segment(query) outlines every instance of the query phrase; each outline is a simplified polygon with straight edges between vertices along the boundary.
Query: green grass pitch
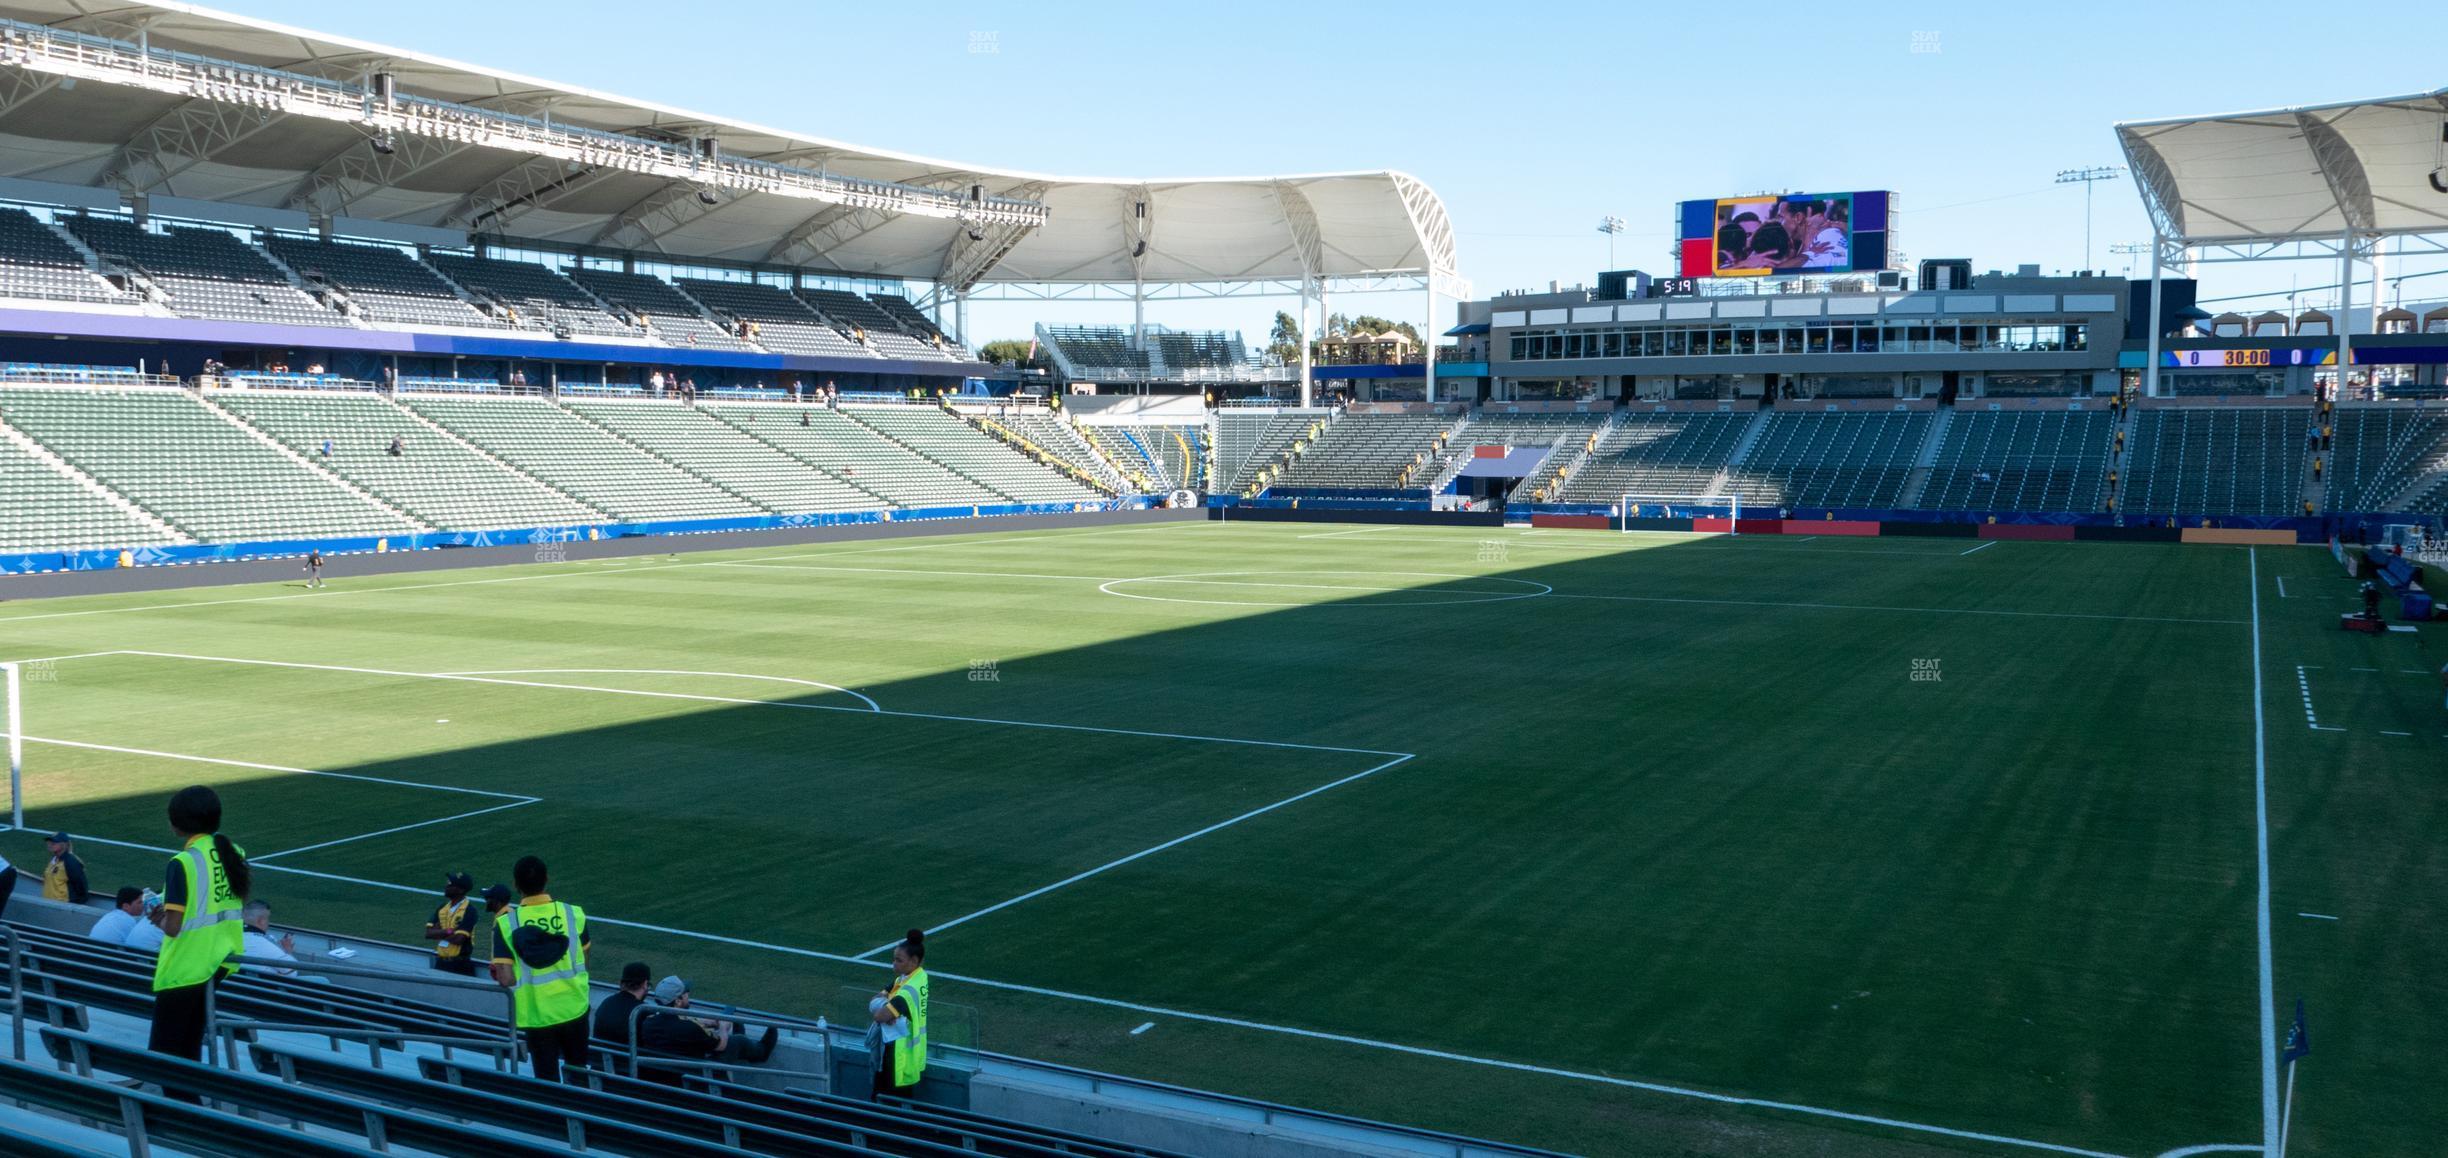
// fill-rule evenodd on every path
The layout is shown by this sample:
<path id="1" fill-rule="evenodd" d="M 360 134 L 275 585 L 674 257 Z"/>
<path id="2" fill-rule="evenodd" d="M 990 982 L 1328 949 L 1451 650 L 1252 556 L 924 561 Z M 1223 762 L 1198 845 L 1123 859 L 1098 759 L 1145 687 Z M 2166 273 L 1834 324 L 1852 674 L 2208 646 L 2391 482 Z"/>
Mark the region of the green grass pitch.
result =
<path id="1" fill-rule="evenodd" d="M 2319 549 L 1743 537 L 1284 524 L 1185 523 L 1006 532 L 353 579 L 341 560 L 325 592 L 270 584 L 0 605 L 0 658 L 40 659 L 26 685 L 28 827 L 79 833 L 99 889 L 158 878 L 165 794 L 189 781 L 217 784 L 283 922 L 410 941 L 446 869 L 495 880 L 532 850 L 599 920 L 597 971 L 642 958 L 716 998 L 833 1015 L 841 987 L 873 983 L 876 947 L 927 926 L 942 999 L 977 1006 L 987 1048 L 1350 1113 L 1592 1153 L 2156 1153 L 2264 1139 L 2263 843 L 2268 851 L 2269 997 L 2310 1003 L 2316 1052 L 2300 1069 L 2296 1154 L 2414 1154 L 2448 1135 L 2439 1059 L 2448 1056 L 2448 855 L 2440 628 L 2370 637 L 2334 630 L 2354 587 Z M 41 856 L 32 834 L 7 833 L 0 846 L 21 867 Z"/>

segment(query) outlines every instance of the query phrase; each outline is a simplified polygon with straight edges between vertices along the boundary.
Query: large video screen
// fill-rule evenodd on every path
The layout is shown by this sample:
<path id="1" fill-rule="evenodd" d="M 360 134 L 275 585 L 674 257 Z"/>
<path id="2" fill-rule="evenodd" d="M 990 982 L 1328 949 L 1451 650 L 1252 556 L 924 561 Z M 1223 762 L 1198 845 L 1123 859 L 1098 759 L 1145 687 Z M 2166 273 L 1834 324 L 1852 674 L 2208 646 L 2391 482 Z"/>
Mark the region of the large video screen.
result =
<path id="1" fill-rule="evenodd" d="M 1835 193 L 1768 194 L 1682 202 L 1679 211 L 1680 275 L 1687 277 L 1754 277 L 1845 273 L 1886 268 L 1890 194 L 1884 190 Z"/>

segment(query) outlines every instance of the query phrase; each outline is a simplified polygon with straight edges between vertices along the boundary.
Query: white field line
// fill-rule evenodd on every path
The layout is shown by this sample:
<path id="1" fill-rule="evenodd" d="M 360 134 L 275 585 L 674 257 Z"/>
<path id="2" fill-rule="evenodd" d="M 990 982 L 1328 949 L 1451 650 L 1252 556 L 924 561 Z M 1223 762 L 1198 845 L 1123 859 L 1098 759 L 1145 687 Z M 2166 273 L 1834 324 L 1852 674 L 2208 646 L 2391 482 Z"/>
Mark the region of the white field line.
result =
<path id="1" fill-rule="evenodd" d="M 2282 598 L 2291 598 L 2286 589 L 2283 575 L 2275 577 L 2279 596 Z"/>
<path id="2" fill-rule="evenodd" d="M 1812 610 L 1867 611 L 1933 615 L 1939 614 L 2129 622 L 2153 622 L 2210 625 L 2237 625 L 2240 620 L 1979 609 L 1837 604 L 1824 603 L 1586 594 L 1553 592 L 1546 595 L 1553 598 L 1727 606 L 1774 607 Z M 1259 583 L 1232 584 L 1213 579 L 1197 579 L 1163 576 L 1127 577 L 964 570 L 838 567 L 803 564 L 767 564 L 736 562 L 707 563 L 712 566 L 792 570 L 987 578 L 1011 578 L 1108 583 L 1192 583 L 1201 585 L 1271 587 L 1304 585 Z M 1353 591 L 1429 590 L 1425 588 L 1383 588 L 1339 587 Z M 1491 575 L 1472 578 L 1503 578 Z"/>
<path id="3" fill-rule="evenodd" d="M 1170 1018 L 1462 1064 L 1697 1100 L 1719 1105 L 1757 1109 L 1871 1125 L 1903 1131 L 2088 1158 L 2122 1158 L 2106 1152 L 2029 1139 L 1939 1126 L 1797 1103 L 1760 1099 L 1347 1035 L 1203 1013 L 948 972 L 938 970 L 932 975 L 962 984 L 1137 1013 L 1160 1019 Z M 809 949 L 588 914 L 590 923 L 866 968 L 889 968 L 887 963 Z M 267 863 L 264 870 L 421 896 L 432 896 L 433 888 L 404 885 Z M 80 835 L 78 840 L 168 855 L 175 850 L 159 846 Z"/>
<path id="4" fill-rule="evenodd" d="M 843 689 L 845 693 L 868 703 L 870 707 L 856 708 L 834 705 L 710 695 L 514 679 L 472 674 L 414 672 L 340 665 L 320 664 L 140 650 L 124 650 L 113 654 L 308 670 L 323 670 L 384 677 L 413 678 L 546 689 L 581 691 L 659 699 L 772 707 L 789 709 L 855 712 L 866 714 L 881 713 L 870 698 Z"/>
<path id="5" fill-rule="evenodd" d="M 2258 871 L 2257 920 L 2259 978 L 2259 1029 L 2261 1053 L 2261 1094 L 2265 1149 L 2276 1145 L 2279 1128 L 2279 1097 L 2274 996 L 2268 810 L 2268 782 L 2257 559 L 2257 548 L 2248 547 L 2253 691 L 2256 829 Z"/>
<path id="6" fill-rule="evenodd" d="M 1414 754 L 1387 750 L 1051 722 L 1006 719 L 896 710 L 875 710 L 837 705 L 749 699 L 503 679 L 490 677 L 417 672 L 338 665 L 179 653 L 128 650 L 110 654 L 308 670 L 321 670 L 399 678 L 426 679 L 591 692 L 805 710 L 838 712 L 897 718 L 959 722 L 1236 745 L 1387 757 L 1407 757 Z"/>
<path id="7" fill-rule="evenodd" d="M 976 534 L 951 534 L 928 537 L 933 541 L 885 547 L 867 547 L 836 551 L 814 551 L 795 554 L 763 556 L 775 560 L 821 558 L 934 549 L 962 546 L 984 547 L 1028 544 L 1052 540 L 1064 540 L 1122 534 L 1134 534 L 1214 525 L 1204 521 L 1185 521 L 1095 531 L 1034 533 L 1009 532 L 989 537 Z"/>
<path id="8" fill-rule="evenodd" d="M 2303 912 L 2299 911 L 2296 915 L 2301 918 L 2305 918 L 2332 921 L 2337 921 L 2341 918 L 2333 915 L 2321 914 L 2309 912 Z"/>
<path id="9" fill-rule="evenodd" d="M 849 573 L 916 575 L 925 576 L 955 576 L 1107 582 L 1127 578 L 1068 574 L 944 570 L 845 566 L 832 566 L 816 564 L 733 562 L 714 562 L 706 565 L 718 567 L 828 573 L 836 572 Z"/>
<path id="10" fill-rule="evenodd" d="M 470 818 L 490 813 L 536 804 L 536 799 L 526 799 L 418 822 L 261 855 L 249 858 L 249 864 L 259 864 L 273 859 L 416 829 Z"/>
<path id="11" fill-rule="evenodd" d="M 1153 1021 L 1144 1022 L 1130 1031 L 1130 1036 L 1137 1036 L 1143 1034 L 1154 1027 L 1156 1023 Z"/>
<path id="12" fill-rule="evenodd" d="M 2318 722 L 2308 680 L 2308 670 L 2315 670 L 2317 666 L 2305 665 L 2297 665 L 2296 669 L 2301 699 L 2308 728 L 2315 731 L 2326 731 L 2341 732 L 2347 730 L 2339 726 L 2324 726 Z"/>
<path id="13" fill-rule="evenodd" d="M 433 674 L 455 676 L 492 676 L 548 674 L 639 674 L 711 677 L 774 682 L 839 692 L 865 702 L 871 711 L 881 711 L 880 706 L 874 699 L 852 689 L 823 682 L 796 678 L 731 672 L 664 669 L 503 669 L 497 670 L 450 672 Z"/>
<path id="14" fill-rule="evenodd" d="M 290 774 L 333 778 L 381 784 L 390 786 L 474 795 L 506 800 L 520 804 L 535 803 L 540 798 L 519 794 L 446 785 L 428 784 L 349 773 L 325 771 L 203 756 L 26 735 L 24 742 L 207 764 L 211 764 Z"/>
<path id="15" fill-rule="evenodd" d="M 1928 615 L 1964 615 L 2129 622 L 2149 622 L 2231 626 L 2244 622 L 2240 620 L 2023 611 L 2012 610 L 1836 604 L 1829 603 L 1584 594 L 1557 592 L 1551 598 L 1728 606 L 1771 607 L 1819 610 L 1888 612 Z"/>
<path id="16" fill-rule="evenodd" d="M 0 617 L 1 623 L 137 612 L 175 610 L 226 605 L 375 594 L 462 586 L 520 582 L 573 577 L 603 577 L 604 571 L 572 567 L 547 573 L 422 583 L 359 587 L 331 587 L 305 592 L 81 610 Z M 638 570 L 653 570 L 704 565 L 696 562 L 666 563 L 641 565 Z"/>
<path id="17" fill-rule="evenodd" d="M 1047 894 L 1295 803 L 1371 776 L 1412 759 L 1412 755 L 1401 755 L 1369 768 L 1237 815 L 1000 902 L 958 917 L 924 926 L 931 936 L 938 936 L 944 931 Z M 863 959 L 888 951 L 901 942 L 894 940 L 857 955 Z"/>
<path id="18" fill-rule="evenodd" d="M 1966 550 L 1959 552 L 1959 556 L 1965 556 L 1985 550 L 1996 545 L 2001 540 L 1990 540 L 1990 541 Z"/>
<path id="19" fill-rule="evenodd" d="M 1299 534 L 1295 537 L 1303 539 L 1333 538 L 1381 533 L 1398 528 L 1390 526 L 1385 526 L 1328 532 Z"/>
<path id="20" fill-rule="evenodd" d="M 2266 1147 L 2258 1144 L 2206 1144 L 2185 1147 L 2164 1152 L 2156 1158 L 2195 1158 L 2199 1155 L 2234 1152 L 2267 1153 Z"/>

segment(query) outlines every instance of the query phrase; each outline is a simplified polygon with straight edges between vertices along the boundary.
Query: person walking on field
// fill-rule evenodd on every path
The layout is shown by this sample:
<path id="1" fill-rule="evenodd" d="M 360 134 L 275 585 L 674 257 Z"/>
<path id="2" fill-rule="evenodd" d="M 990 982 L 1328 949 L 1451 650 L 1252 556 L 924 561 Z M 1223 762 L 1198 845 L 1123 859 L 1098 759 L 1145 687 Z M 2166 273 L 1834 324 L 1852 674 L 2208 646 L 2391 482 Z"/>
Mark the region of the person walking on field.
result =
<path id="1" fill-rule="evenodd" d="M 563 1081 L 563 1064 L 584 1068 L 590 1063 L 589 1034 L 590 983 L 585 963 L 589 939 L 584 910 L 547 895 L 547 866 L 531 854 L 513 865 L 513 883 L 522 898 L 516 906 L 501 914 L 496 923 L 495 955 L 490 967 L 495 982 L 513 991 L 516 1021 L 529 1050 L 534 1076 L 543 1081 Z"/>
<path id="2" fill-rule="evenodd" d="M 323 567 L 323 558 L 318 549 L 310 549 L 305 568 L 309 576 L 308 588 L 314 589 L 323 587 L 322 571 Z"/>
<path id="3" fill-rule="evenodd" d="M 183 788 L 168 801 L 168 823 L 181 848 L 167 865 L 163 902 L 154 920 L 162 935 L 153 983 L 153 1010 L 148 1049 L 185 1059 L 199 1061 L 204 1045 L 208 988 L 238 970 L 232 959 L 243 952 L 242 911 L 250 892 L 251 872 L 243 850 L 221 832 L 222 804 L 214 790 L 200 785 Z M 165 1089 L 166 1096 L 191 1103 L 198 1100 L 193 1093 Z"/>

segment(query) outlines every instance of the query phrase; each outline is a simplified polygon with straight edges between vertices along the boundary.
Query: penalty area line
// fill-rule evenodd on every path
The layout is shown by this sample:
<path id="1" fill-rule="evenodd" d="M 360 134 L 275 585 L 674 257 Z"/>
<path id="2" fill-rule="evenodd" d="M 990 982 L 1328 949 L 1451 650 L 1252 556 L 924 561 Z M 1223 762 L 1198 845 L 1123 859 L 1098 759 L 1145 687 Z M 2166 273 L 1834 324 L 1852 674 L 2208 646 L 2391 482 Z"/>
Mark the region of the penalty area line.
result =
<path id="1" fill-rule="evenodd" d="M 944 931 L 1072 885 L 1309 798 L 1366 778 L 1414 758 L 1413 754 L 1404 754 L 1371 767 L 1207 826 L 967 914 L 927 926 L 930 935 L 939 935 Z M 901 942 L 895 939 L 858 955 L 859 959 L 867 959 L 890 950 Z"/>

